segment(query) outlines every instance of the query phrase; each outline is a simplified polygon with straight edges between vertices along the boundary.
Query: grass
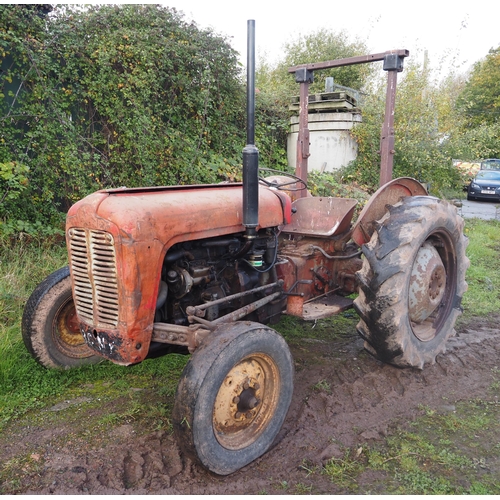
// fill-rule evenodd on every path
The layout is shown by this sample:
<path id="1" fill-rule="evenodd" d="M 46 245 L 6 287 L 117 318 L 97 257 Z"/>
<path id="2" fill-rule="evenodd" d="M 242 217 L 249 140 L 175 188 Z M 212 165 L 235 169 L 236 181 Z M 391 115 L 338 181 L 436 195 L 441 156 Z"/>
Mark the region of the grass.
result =
<path id="1" fill-rule="evenodd" d="M 476 219 L 468 219 L 464 231 L 470 240 L 466 252 L 471 262 L 466 278 L 469 288 L 463 298 L 464 318 L 467 319 L 473 316 L 484 316 L 500 310 L 500 267 L 496 265 L 500 248 L 500 221 L 487 221 Z"/>
<path id="2" fill-rule="evenodd" d="M 336 338 L 352 335 L 353 327 L 357 322 L 358 319 L 355 311 L 349 310 L 338 315 L 314 321 L 303 321 L 291 316 L 283 316 L 278 324 L 273 327 L 285 336 L 289 342 L 300 341 L 305 338 L 318 340 Z"/>
<path id="3" fill-rule="evenodd" d="M 332 482 L 345 493 L 368 493 L 381 492 L 389 494 L 413 495 L 432 494 L 500 494 L 500 486 L 496 477 L 488 474 L 490 457 L 498 457 L 498 433 L 497 424 L 500 418 L 500 406 L 499 402 L 477 401 L 459 402 L 454 413 L 442 414 L 428 408 L 422 409 L 423 415 L 414 421 L 392 429 L 383 443 L 372 446 L 362 445 L 353 449 L 347 448 L 343 457 L 329 460 L 320 471 L 316 470 L 310 471 L 308 478 L 314 482 L 314 475 L 320 473 L 329 477 Z M 373 481 L 373 492 L 360 491 L 357 480 L 359 475 L 368 471 L 381 474 L 380 479 Z"/>
<path id="4" fill-rule="evenodd" d="M 32 407 L 39 407 L 44 397 L 54 397 L 85 381 L 95 381 L 108 378 L 128 386 L 132 373 L 136 377 L 148 378 L 161 372 L 179 371 L 178 362 L 166 362 L 168 366 L 163 366 L 164 359 L 176 359 L 173 355 L 126 369 L 107 363 L 61 373 L 46 370 L 36 365 L 26 351 L 20 335 L 20 321 L 24 305 L 33 289 L 50 273 L 66 264 L 66 251 L 62 242 L 53 244 L 36 241 L 27 242 L 19 238 L 15 243 L 0 241 L 0 399 L 0 424 L 9 412 L 21 413 Z M 469 239 L 467 254 L 472 262 L 467 274 L 468 290 L 463 299 L 464 320 L 476 316 L 484 316 L 500 310 L 500 267 L 494 265 L 500 249 L 500 221 L 467 220 L 465 232 Z M 289 316 L 283 317 L 276 327 L 291 343 L 299 343 L 305 338 L 319 341 L 344 336 L 349 337 L 353 334 L 357 320 L 356 314 L 351 310 L 336 316 L 312 322 L 301 321 Z M 171 394 L 176 389 L 167 375 L 165 386 Z M 12 401 L 6 403 L 5 398 Z"/>
<path id="5" fill-rule="evenodd" d="M 338 487 L 349 490 L 354 492 L 358 489 L 356 483 L 356 476 L 358 476 L 364 467 L 363 461 L 358 459 L 363 451 L 363 447 L 360 447 L 355 450 L 347 449 L 345 450 L 344 458 L 333 458 L 325 463 L 322 473 L 328 476 Z"/>
<path id="6" fill-rule="evenodd" d="M 409 425 L 409 429 L 398 430 L 388 438 L 384 447 L 370 452 L 370 466 L 387 471 L 394 481 L 394 493 L 409 494 L 477 494 L 480 489 L 486 494 L 500 494 L 500 487 L 495 477 L 480 473 L 487 466 L 485 456 L 492 457 L 497 455 L 494 448 L 497 444 L 498 434 L 497 424 L 500 416 L 499 402 L 477 401 L 457 402 L 456 410 L 443 414 L 436 411 L 426 411 L 424 415 Z"/>
<path id="7" fill-rule="evenodd" d="M 65 265 L 66 252 L 61 243 L 50 246 L 40 242 L 33 242 L 29 243 L 22 239 L 12 242 L 0 241 L 0 383 L 0 388 L 13 389 L 11 381 L 26 375 L 31 371 L 27 366 L 27 359 L 24 346 L 20 340 L 20 321 L 24 305 L 36 285 L 53 271 Z"/>

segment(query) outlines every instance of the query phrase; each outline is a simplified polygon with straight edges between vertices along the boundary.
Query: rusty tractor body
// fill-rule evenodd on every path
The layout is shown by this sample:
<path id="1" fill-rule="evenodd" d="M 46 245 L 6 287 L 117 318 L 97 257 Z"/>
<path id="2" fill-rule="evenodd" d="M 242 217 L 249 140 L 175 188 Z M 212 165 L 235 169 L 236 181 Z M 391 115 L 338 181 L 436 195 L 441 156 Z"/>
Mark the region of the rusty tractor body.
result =
<path id="1" fill-rule="evenodd" d="M 66 368 L 105 359 L 124 365 L 139 363 L 149 355 L 180 352 L 192 355 L 179 381 L 173 414 L 174 428 L 182 451 L 211 471 L 224 475 L 235 471 L 262 455 L 271 445 L 286 416 L 293 392 L 293 361 L 286 343 L 270 326 L 284 313 L 308 320 L 326 317 L 354 306 L 360 317 L 357 328 L 369 352 L 383 361 L 403 367 L 422 367 L 445 350 L 445 342 L 453 333 L 462 295 L 466 291 L 465 272 L 468 266 L 462 220 L 450 204 L 429 195 L 418 181 L 408 178 L 390 180 L 391 168 L 382 165 L 381 186 L 362 210 L 355 224 L 351 223 L 357 200 L 310 196 L 305 187 L 307 172 L 307 92 L 302 100 L 296 176 L 258 178 L 258 151 L 253 143 L 253 38 L 249 36 L 249 65 L 247 145 L 243 152 L 243 183 L 105 190 L 87 196 L 68 211 L 66 227 L 69 266 L 50 275 L 33 293 L 26 306 L 23 321 L 23 337 L 30 352 L 45 367 Z M 402 70 L 403 50 L 343 61 L 350 65 L 383 59 L 390 74 L 388 98 L 390 115 L 395 89 L 395 73 Z M 336 61 L 294 68 L 296 79 L 306 90 L 314 68 L 343 65 Z M 382 149 L 389 158 L 394 142 L 390 121 L 383 128 Z"/>

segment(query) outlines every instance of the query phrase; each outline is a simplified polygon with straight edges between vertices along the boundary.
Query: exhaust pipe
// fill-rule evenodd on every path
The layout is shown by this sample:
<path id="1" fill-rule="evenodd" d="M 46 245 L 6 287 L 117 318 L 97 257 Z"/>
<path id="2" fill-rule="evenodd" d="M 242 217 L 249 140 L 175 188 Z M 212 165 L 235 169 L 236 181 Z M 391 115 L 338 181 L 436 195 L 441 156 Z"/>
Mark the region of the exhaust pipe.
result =
<path id="1" fill-rule="evenodd" d="M 258 160 L 259 152 L 255 145 L 255 20 L 247 20 L 247 143 L 243 151 L 243 224 L 246 229 L 245 238 L 252 239 L 256 237 L 256 229 L 258 225 L 259 182 L 258 175 Z"/>

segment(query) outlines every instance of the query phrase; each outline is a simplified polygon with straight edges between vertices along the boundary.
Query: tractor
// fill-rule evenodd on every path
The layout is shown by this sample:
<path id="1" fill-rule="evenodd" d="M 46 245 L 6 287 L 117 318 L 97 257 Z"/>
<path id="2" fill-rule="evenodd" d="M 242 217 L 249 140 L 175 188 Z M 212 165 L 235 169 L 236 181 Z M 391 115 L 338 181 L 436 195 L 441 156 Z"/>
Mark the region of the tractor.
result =
<path id="1" fill-rule="evenodd" d="M 300 120 L 296 174 L 260 175 L 257 150 L 254 141 L 255 72 L 254 21 L 248 21 L 247 105 L 247 144 L 243 150 L 243 182 L 208 185 L 106 189 L 87 196 L 69 209 L 65 225 L 69 265 L 48 276 L 34 291 L 25 305 L 21 331 L 28 351 L 46 368 L 65 369 L 106 360 L 129 366 L 150 357 L 172 353 L 191 354 L 177 386 L 173 412 L 174 432 L 183 453 L 217 475 L 229 475 L 263 455 L 272 445 L 286 417 L 293 396 L 294 362 L 286 341 L 270 326 L 286 313 L 309 321 L 327 317 L 353 307 L 360 317 L 357 328 L 367 350 L 379 360 L 400 367 L 422 368 L 444 350 L 461 310 L 461 298 L 466 289 L 465 275 L 469 262 L 465 254 L 467 240 L 463 233 L 464 224 L 453 205 L 429 195 L 420 182 L 411 178 L 391 179 L 394 142 L 393 117 L 396 75 L 401 71 L 406 50 L 304 65 L 289 69 L 301 85 Z M 309 84 L 315 69 L 382 60 L 388 73 L 388 96 L 381 143 L 381 185 L 352 224 L 356 200 L 311 196 L 306 187 L 308 147 L 307 108 Z"/>

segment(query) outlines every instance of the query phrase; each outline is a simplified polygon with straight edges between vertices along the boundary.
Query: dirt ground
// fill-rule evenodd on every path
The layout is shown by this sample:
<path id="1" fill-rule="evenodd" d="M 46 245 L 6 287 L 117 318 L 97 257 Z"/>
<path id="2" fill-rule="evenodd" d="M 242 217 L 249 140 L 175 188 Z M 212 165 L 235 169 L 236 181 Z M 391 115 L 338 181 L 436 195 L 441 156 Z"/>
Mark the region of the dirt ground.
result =
<path id="1" fill-rule="evenodd" d="M 322 464 L 333 457 L 341 457 L 345 448 L 381 442 L 395 423 L 409 421 L 422 414 L 422 407 L 446 408 L 458 401 L 490 396 L 493 375 L 500 365 L 500 340 L 499 318 L 490 318 L 460 327 L 457 336 L 450 340 L 446 354 L 438 356 L 437 363 L 422 370 L 398 369 L 381 363 L 369 356 L 363 349 L 362 341 L 355 336 L 334 341 L 305 339 L 292 347 L 296 368 L 296 378 L 293 402 L 285 423 L 271 450 L 262 457 L 238 472 L 226 477 L 215 476 L 181 456 L 173 436 L 163 430 L 143 436 L 137 435 L 132 424 L 119 424 L 110 428 L 110 439 L 73 442 L 66 437 L 71 429 L 66 428 L 64 422 L 54 427 L 23 427 L 0 442 L 4 459 L 17 455 L 23 450 L 38 450 L 32 459 L 43 464 L 17 492 L 29 494 L 229 494 L 288 493 L 278 484 L 309 484 L 307 468 Z M 313 493 L 341 493 L 326 475 L 315 475 Z M 372 492 L 377 479 L 373 471 L 357 478 L 359 493 Z M 329 385 L 329 391 L 314 389 L 322 380 Z M 96 415 L 82 412 L 82 418 L 88 419 L 89 425 Z"/>

